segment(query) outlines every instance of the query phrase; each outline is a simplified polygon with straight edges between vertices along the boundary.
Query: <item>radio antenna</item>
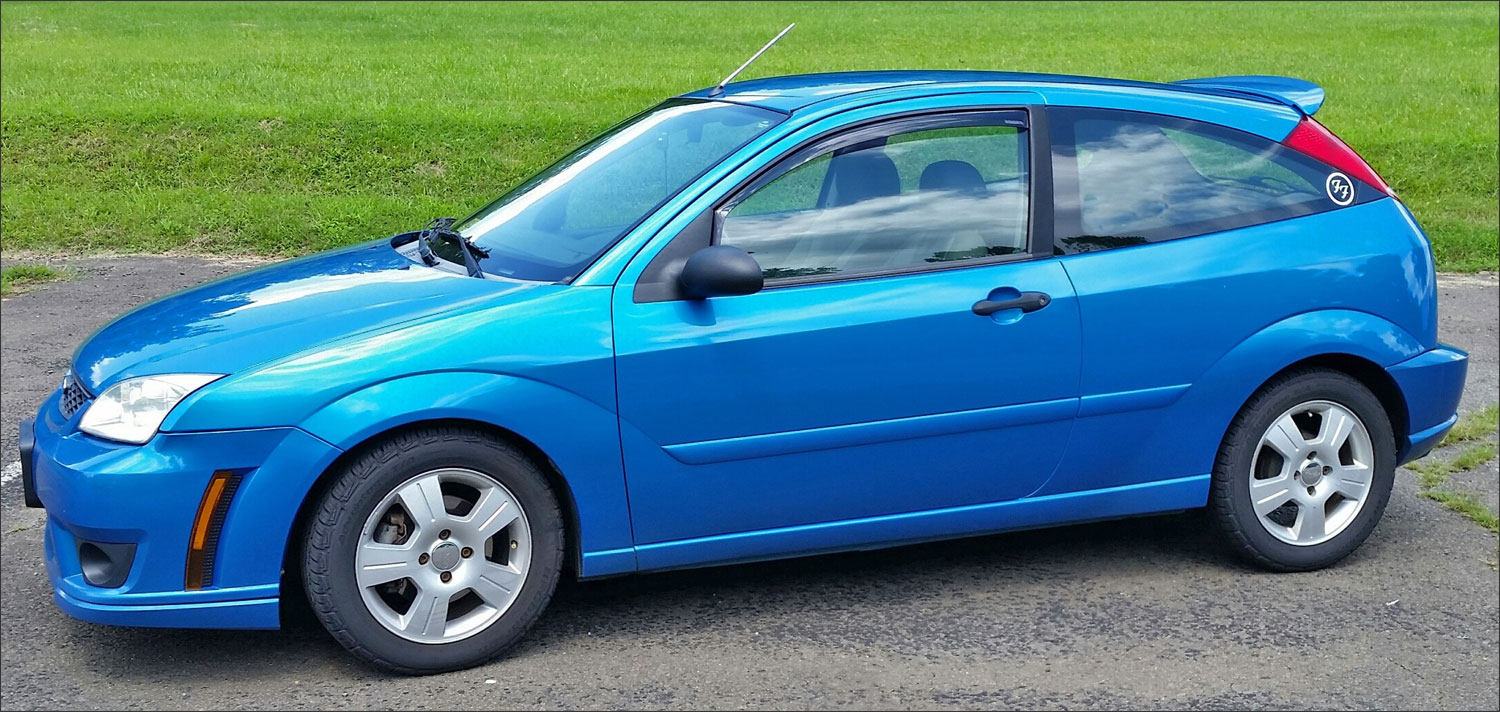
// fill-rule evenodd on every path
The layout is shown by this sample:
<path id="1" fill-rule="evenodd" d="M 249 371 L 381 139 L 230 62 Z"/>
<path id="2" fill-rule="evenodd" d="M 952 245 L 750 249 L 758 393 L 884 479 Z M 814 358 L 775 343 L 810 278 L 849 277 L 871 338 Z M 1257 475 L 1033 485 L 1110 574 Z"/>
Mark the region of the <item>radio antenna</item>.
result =
<path id="1" fill-rule="evenodd" d="M 709 96 L 716 96 L 723 93 L 725 85 L 729 83 L 738 75 L 752 63 L 775 44 L 794 27 L 796 23 L 791 23 L 764 46 L 735 70 L 723 79 L 714 89 L 710 91 Z"/>

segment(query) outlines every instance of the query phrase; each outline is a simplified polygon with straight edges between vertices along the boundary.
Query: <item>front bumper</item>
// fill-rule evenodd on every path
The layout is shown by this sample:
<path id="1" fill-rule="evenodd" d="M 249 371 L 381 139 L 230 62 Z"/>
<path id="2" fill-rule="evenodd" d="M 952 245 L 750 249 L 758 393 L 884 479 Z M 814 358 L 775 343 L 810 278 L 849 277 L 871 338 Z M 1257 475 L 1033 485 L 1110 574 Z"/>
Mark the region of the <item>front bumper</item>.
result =
<path id="1" fill-rule="evenodd" d="M 34 474 L 34 447 L 35 443 L 34 432 L 35 419 L 25 419 L 20 422 L 19 443 L 19 450 L 21 469 L 21 480 L 23 488 L 23 498 L 25 506 L 31 508 L 39 508 L 43 506 L 35 491 Z"/>
<path id="2" fill-rule="evenodd" d="M 1466 379 L 1468 354 L 1444 343 L 1437 347 L 1386 369 L 1401 391 L 1407 406 L 1407 437 L 1398 444 L 1398 466 L 1427 455 L 1457 422 L 1457 410 Z"/>
<path id="3" fill-rule="evenodd" d="M 32 431 L 34 445 L 24 464 L 30 466 L 32 494 L 46 510 L 45 558 L 57 605 L 72 616 L 94 622 L 134 626 L 231 628 L 276 628 L 279 624 L 280 577 L 286 543 L 297 511 L 315 479 L 341 451 L 296 428 L 187 433 L 162 433 L 143 446 L 112 443 L 76 431 L 76 424 L 60 417 L 55 395 L 42 405 Z M 232 471 L 240 483 L 228 505 L 212 561 L 212 585 L 186 591 L 187 554 L 194 517 L 214 472 Z M 97 558 L 100 551 L 119 552 L 119 570 L 101 577 Z M 29 440 L 23 425 L 22 442 Z"/>

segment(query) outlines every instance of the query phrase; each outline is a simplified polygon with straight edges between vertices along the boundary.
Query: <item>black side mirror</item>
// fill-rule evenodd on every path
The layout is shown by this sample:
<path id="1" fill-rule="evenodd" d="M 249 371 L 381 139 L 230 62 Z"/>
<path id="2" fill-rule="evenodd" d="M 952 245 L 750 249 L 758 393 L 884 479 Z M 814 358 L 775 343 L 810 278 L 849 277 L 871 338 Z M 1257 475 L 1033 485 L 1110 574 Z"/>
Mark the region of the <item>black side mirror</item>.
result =
<path id="1" fill-rule="evenodd" d="M 693 299 L 754 294 L 761 290 L 764 284 L 762 268 L 755 259 L 741 249 L 725 245 L 705 247 L 692 254 L 683 267 L 677 282 L 684 296 Z"/>

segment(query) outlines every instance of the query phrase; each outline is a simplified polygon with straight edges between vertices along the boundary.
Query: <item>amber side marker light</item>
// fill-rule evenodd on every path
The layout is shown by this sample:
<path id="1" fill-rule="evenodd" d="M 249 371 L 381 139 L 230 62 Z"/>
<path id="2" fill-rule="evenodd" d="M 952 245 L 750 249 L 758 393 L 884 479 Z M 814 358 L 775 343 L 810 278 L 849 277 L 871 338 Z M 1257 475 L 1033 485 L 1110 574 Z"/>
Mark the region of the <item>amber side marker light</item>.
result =
<path id="1" fill-rule="evenodd" d="M 212 585 L 215 552 L 222 523 L 234 493 L 239 483 L 239 476 L 230 471 L 216 471 L 211 478 L 198 508 L 190 535 L 186 569 L 185 586 L 186 590 L 198 590 Z"/>

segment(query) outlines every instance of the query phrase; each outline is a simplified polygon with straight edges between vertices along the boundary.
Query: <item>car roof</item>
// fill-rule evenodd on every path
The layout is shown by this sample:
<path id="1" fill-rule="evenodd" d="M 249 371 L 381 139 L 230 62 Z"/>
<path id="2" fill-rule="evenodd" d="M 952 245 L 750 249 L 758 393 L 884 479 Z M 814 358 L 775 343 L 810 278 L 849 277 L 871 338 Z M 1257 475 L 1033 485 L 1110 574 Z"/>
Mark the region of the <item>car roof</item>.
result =
<path id="1" fill-rule="evenodd" d="M 888 70 L 808 74 L 771 77 L 730 83 L 720 92 L 714 87 L 683 94 L 684 98 L 711 99 L 754 105 L 785 112 L 794 112 L 810 105 L 859 93 L 883 89 L 980 82 L 1006 84 L 1011 89 L 1022 90 L 1069 85 L 1109 87 L 1113 89 L 1139 89 L 1145 92 L 1169 91 L 1182 96 L 1228 97 L 1282 107 L 1292 107 L 1310 115 L 1322 104 L 1323 90 L 1310 82 L 1284 77 L 1226 77 L 1186 80 L 1180 83 L 1164 83 L 1059 74 L 957 70 Z"/>

